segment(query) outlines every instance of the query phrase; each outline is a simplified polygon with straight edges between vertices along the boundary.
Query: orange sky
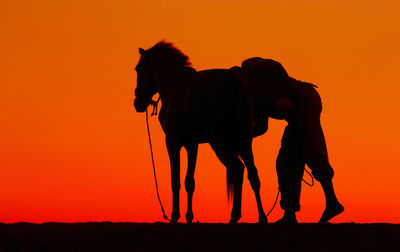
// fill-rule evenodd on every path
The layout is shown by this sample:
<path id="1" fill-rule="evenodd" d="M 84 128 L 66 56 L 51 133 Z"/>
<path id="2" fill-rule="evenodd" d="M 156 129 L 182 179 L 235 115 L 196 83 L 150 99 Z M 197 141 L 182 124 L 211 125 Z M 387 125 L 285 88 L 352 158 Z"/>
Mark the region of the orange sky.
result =
<path id="1" fill-rule="evenodd" d="M 121 221 L 150 222 L 162 220 L 154 188 L 144 115 L 136 113 L 132 105 L 136 77 L 134 69 L 139 57 L 137 47 L 148 48 L 162 39 L 172 42 L 188 56 L 196 69 L 228 68 L 249 57 L 258 56 L 279 60 L 293 77 L 319 85 L 324 107 L 322 117 L 331 162 L 335 172 L 334 182 L 338 196 L 347 210 L 333 222 L 387 222 L 400 223 L 400 188 L 399 133 L 400 119 L 399 86 L 400 4 L 397 0 L 285 1 L 183 1 L 1 1 L 0 6 L 1 52 L 0 59 L 0 222 L 42 222 Z M 201 145 L 196 170 L 196 189 L 194 197 L 195 222 L 228 222 L 230 214 L 225 188 L 225 170 L 208 145 Z M 277 191 L 275 163 L 285 122 L 271 120 L 269 133 L 255 140 L 254 153 L 262 184 L 262 196 L 266 212 L 271 207 Z M 171 196 L 168 159 L 162 131 L 156 118 L 152 118 L 151 125 L 161 196 L 169 215 L 171 211 Z M 323 192 L 319 184 L 312 188 L 303 185 L 301 202 L 302 210 L 297 214 L 300 222 L 317 222 L 324 208 Z M 256 202 L 246 178 L 244 184 L 242 221 L 257 222 Z M 183 188 L 181 192 L 181 217 L 186 212 L 186 196 Z M 268 219 L 275 222 L 283 213 L 278 206 Z M 186 170 L 185 165 L 182 169 L 182 179 Z"/>

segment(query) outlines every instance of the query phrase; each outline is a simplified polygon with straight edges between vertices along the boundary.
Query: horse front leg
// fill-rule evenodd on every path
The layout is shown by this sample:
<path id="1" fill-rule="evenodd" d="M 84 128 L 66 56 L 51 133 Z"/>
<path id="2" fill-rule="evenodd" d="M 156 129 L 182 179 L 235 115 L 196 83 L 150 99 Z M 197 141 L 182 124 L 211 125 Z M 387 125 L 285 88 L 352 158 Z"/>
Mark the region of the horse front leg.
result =
<path id="1" fill-rule="evenodd" d="M 188 145 L 184 145 L 187 151 L 187 155 L 188 163 L 187 172 L 185 180 L 185 187 L 187 194 L 187 207 L 186 220 L 187 224 L 191 224 L 194 216 L 193 213 L 192 206 L 193 192 L 194 194 L 195 184 L 194 175 L 197 156 L 198 150 L 198 144 L 192 144 Z"/>
<path id="2" fill-rule="evenodd" d="M 179 201 L 179 193 L 181 184 L 180 183 L 180 153 L 181 145 L 179 145 L 175 139 L 172 139 L 168 137 L 166 139 L 166 143 L 170 161 L 171 169 L 171 184 L 173 196 L 173 208 L 171 216 L 171 222 L 172 224 L 177 223 L 178 219 L 180 218 Z"/>

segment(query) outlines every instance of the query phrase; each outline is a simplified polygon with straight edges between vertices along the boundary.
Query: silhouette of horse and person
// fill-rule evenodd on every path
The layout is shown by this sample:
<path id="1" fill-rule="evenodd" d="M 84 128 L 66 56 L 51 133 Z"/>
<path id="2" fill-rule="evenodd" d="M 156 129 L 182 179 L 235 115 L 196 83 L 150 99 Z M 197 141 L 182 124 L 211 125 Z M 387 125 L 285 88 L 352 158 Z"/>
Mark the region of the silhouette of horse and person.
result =
<path id="1" fill-rule="evenodd" d="M 136 67 L 137 77 L 134 106 L 138 112 L 145 112 L 148 106 L 154 103 L 153 97 L 157 92 L 162 103 L 159 115 L 159 120 L 165 135 L 165 139 L 171 167 L 171 183 L 173 199 L 171 219 L 171 223 L 176 223 L 180 217 L 179 202 L 180 186 L 180 149 L 186 148 L 188 161 L 185 182 L 187 201 L 186 223 L 192 223 L 193 219 L 192 201 L 195 188 L 194 174 L 199 143 L 209 143 L 218 158 L 227 169 L 227 190 L 228 198 L 233 199 L 231 215 L 229 223 L 237 223 L 241 217 L 242 188 L 244 169 L 247 169 L 248 178 L 256 199 L 260 223 L 268 223 L 267 218 L 263 209 L 260 192 L 260 182 L 252 151 L 252 139 L 267 132 L 269 117 L 287 121 L 276 163 L 279 188 L 281 195 L 280 204 L 285 213 L 277 223 L 289 225 L 297 224 L 296 212 L 300 210 L 300 202 L 301 183 L 306 163 L 316 180 L 321 183 L 325 195 L 326 207 L 318 223 L 325 223 L 345 210 L 336 197 L 332 180 L 334 172 L 329 162 L 325 140 L 320 121 L 322 106 L 321 100 L 315 85 L 297 80 L 289 76 L 281 64 L 273 60 L 256 57 L 243 61 L 241 67 L 233 67 L 229 69 L 214 69 L 198 71 L 191 67 L 188 57 L 170 43 L 162 41 L 147 50 L 139 48 L 140 58 Z"/>

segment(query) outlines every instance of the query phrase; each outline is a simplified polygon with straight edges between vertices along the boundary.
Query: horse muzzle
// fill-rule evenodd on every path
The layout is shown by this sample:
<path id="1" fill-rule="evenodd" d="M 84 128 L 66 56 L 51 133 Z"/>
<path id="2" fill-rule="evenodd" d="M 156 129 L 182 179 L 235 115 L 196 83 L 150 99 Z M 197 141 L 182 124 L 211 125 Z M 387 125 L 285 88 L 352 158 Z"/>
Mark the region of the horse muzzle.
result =
<path id="1" fill-rule="evenodd" d="M 146 111 L 147 107 L 151 104 L 151 101 L 143 101 L 141 100 L 136 98 L 134 101 L 134 106 L 137 112 L 141 113 Z"/>

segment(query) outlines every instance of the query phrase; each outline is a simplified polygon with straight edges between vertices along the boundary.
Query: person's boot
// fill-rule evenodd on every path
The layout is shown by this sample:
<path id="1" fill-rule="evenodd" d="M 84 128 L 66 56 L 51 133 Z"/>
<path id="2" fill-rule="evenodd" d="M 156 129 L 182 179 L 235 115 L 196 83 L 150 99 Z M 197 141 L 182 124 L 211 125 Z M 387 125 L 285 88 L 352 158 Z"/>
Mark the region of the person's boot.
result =
<path id="1" fill-rule="evenodd" d="M 287 209 L 284 213 L 284 216 L 279 220 L 275 222 L 276 224 L 287 225 L 287 226 L 296 225 L 298 224 L 295 212 L 293 211 L 287 211 Z"/>

